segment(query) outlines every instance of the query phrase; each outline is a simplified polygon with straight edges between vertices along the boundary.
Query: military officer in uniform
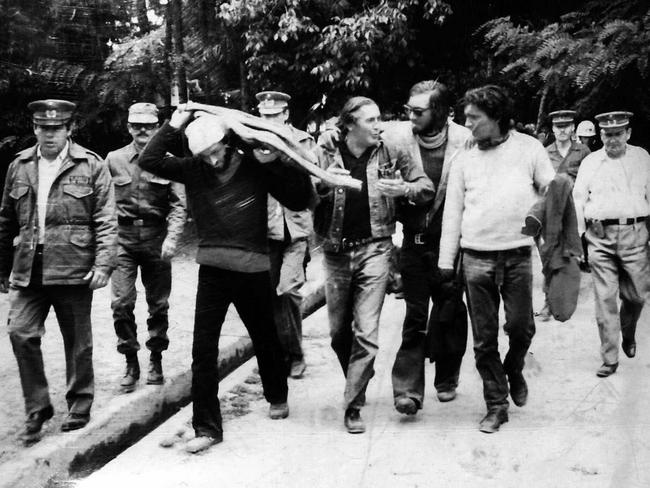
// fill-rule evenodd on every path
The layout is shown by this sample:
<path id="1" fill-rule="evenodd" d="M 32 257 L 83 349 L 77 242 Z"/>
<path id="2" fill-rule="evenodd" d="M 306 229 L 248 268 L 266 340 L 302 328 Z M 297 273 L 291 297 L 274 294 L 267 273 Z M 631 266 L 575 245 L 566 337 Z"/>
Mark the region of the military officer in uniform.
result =
<path id="1" fill-rule="evenodd" d="M 161 178 L 140 169 L 136 161 L 140 153 L 157 130 L 159 123 L 157 106 L 150 103 L 135 103 L 129 108 L 127 127 L 132 139 L 130 144 L 108 154 L 106 158 L 115 188 L 118 226 L 118 256 L 117 267 L 112 276 L 112 306 L 115 331 L 117 335 L 117 350 L 126 357 L 126 370 L 119 386 L 124 393 L 133 391 L 140 376 L 140 368 L 137 355 L 139 348 L 134 312 L 136 297 L 135 284 L 139 267 L 148 306 L 149 316 L 147 322 L 149 338 L 145 346 L 151 351 L 147 384 L 161 385 L 164 379 L 161 360 L 163 351 L 168 348 L 168 300 L 171 290 L 171 260 L 176 250 L 186 217 L 184 188 L 182 184 Z"/>
<path id="2" fill-rule="evenodd" d="M 573 191 L 579 232 L 584 234 L 587 242 L 595 295 L 595 312 L 601 344 L 602 365 L 597 371 L 597 376 L 606 377 L 616 372 L 619 358 L 619 339 L 622 338 L 622 350 L 630 359 L 636 355 L 635 331 L 638 320 L 644 305 L 644 296 L 647 291 L 649 271 L 647 246 L 648 240 L 647 218 L 650 211 L 650 155 L 642 148 L 628 144 L 631 133 L 629 122 L 632 114 L 623 110 L 596 115 L 604 148 L 589 154 L 581 164 Z M 617 301 L 620 296 L 620 311 Z"/>
<path id="3" fill-rule="evenodd" d="M 273 196 L 268 195 L 268 232 L 271 266 L 270 275 L 275 292 L 274 303 L 274 318 L 291 378 L 301 378 L 306 368 L 302 346 L 302 322 L 300 305 L 302 300 L 300 289 L 305 281 L 305 263 L 308 252 L 309 237 L 313 230 L 313 219 L 310 209 L 293 211 L 281 205 Z M 291 126 L 289 122 L 289 108 L 288 103 L 291 98 L 288 94 L 276 91 L 264 91 L 256 94 L 260 118 L 288 127 L 296 139 L 306 150 L 314 150 L 314 140 L 310 135 Z"/>
<path id="4" fill-rule="evenodd" d="M 580 165 L 583 159 L 591 152 L 588 147 L 580 142 L 574 140 L 575 125 L 574 123 L 576 112 L 572 110 L 560 110 L 549 113 L 552 124 L 552 130 L 556 141 L 546 147 L 546 148 L 553 167 L 558 174 L 566 174 L 575 180 Z M 546 295 L 544 305 L 540 311 L 535 313 L 542 321 L 549 321 L 552 316 Z M 543 288 L 546 294 L 546 283 Z"/>
<path id="5" fill-rule="evenodd" d="M 576 112 L 572 110 L 560 110 L 549 113 L 552 124 L 552 130 L 555 137 L 555 142 L 546 147 L 550 159 L 556 173 L 565 173 L 575 179 L 581 162 L 590 152 L 589 148 L 580 142 L 574 140 L 575 125 L 574 120 L 575 120 Z"/>
<path id="6" fill-rule="evenodd" d="M 41 350 L 44 323 L 51 307 L 55 311 L 63 339 L 66 363 L 66 397 L 68 414 L 61 426 L 63 432 L 78 429 L 88 424 L 94 393 L 94 380 L 92 358 L 91 306 L 93 291 L 106 285 L 115 263 L 116 247 L 115 201 L 108 167 L 99 156 L 71 141 L 71 120 L 75 105 L 67 100 L 37 100 L 27 105 L 33 113 L 33 126 L 37 144 L 19 153 L 8 169 L 0 213 L 0 292 L 9 293 L 10 305 L 8 331 L 18 364 L 27 417 L 22 435 L 24 442 L 37 441 L 43 423 L 53 416 Z"/>

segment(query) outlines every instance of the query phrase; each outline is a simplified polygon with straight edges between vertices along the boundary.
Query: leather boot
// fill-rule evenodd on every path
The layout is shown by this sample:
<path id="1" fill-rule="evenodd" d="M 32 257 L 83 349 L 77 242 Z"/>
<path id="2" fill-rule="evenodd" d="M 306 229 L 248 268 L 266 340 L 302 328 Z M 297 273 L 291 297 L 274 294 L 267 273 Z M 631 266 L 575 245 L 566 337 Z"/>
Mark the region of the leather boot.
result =
<path id="1" fill-rule="evenodd" d="M 139 379 L 140 375 L 140 369 L 138 361 L 136 356 L 127 356 L 127 361 L 125 373 L 120 383 L 120 387 L 122 392 L 127 393 L 134 391 L 136 384 Z"/>
<path id="2" fill-rule="evenodd" d="M 148 369 L 147 384 L 150 385 L 159 385 L 163 384 L 164 380 L 161 361 L 162 357 L 161 352 L 152 352 L 150 357 L 149 370 Z"/>

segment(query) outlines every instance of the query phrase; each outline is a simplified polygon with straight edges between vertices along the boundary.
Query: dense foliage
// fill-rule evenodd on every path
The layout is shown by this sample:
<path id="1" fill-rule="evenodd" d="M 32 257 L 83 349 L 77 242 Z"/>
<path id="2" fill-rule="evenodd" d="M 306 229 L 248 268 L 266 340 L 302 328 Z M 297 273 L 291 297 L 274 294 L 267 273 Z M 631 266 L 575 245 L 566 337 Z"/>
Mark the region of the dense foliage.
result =
<path id="1" fill-rule="evenodd" d="M 546 124 L 545 114 L 554 109 L 573 107 L 585 118 L 604 110 L 629 109 L 635 112 L 635 134 L 639 143 L 649 143 L 638 135 L 650 134 L 650 101 L 648 93 L 650 34 L 650 8 L 646 0 L 551 0 L 527 2 L 513 0 L 150 0 L 0 0 L 0 96 L 5 110 L 0 114 L 0 148 L 15 150 L 31 132 L 25 103 L 39 97 L 64 97 L 78 102 L 82 115 L 77 138 L 102 154 L 128 140 L 123 125 L 126 108 L 136 100 L 150 100 L 162 107 L 168 106 L 175 66 L 185 68 L 189 98 L 203 102 L 251 108 L 258 90 L 273 89 L 288 91 L 293 97 L 294 122 L 302 126 L 310 106 L 328 100 L 317 107 L 323 117 L 336 112 L 345 98 L 358 93 L 376 98 L 385 113 L 397 115 L 411 85 L 420 79 L 437 78 L 447 83 L 459 98 L 466 89 L 488 82 L 506 83 L 516 97 L 519 121 Z M 182 53 L 174 57 L 181 40 Z"/>

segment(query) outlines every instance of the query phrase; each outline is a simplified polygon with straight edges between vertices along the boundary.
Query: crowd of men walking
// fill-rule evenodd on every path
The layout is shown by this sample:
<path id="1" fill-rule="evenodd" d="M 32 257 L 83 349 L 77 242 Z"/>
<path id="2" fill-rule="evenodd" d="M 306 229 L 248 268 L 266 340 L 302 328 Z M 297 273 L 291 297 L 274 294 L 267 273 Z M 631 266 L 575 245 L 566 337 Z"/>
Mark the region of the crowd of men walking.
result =
<path id="1" fill-rule="evenodd" d="M 328 174 L 361 181 L 361 191 L 307 175 L 286 153 L 234 130 L 227 118 L 180 106 L 161 127 L 156 106 L 140 102 L 130 106 L 127 127 L 133 142 L 102 158 L 71 141 L 72 102 L 47 99 L 30 103 L 37 145 L 19 153 L 8 169 L 0 214 L 0 292 L 10 292 L 9 333 L 19 369 L 27 417 L 21 438 L 28 443 L 38 440 L 43 423 L 53 416 L 40 347 L 48 310 L 54 307 L 65 346 L 68 413 L 61 430 L 81 429 L 89 422 L 94 388 L 90 315 L 93 290 L 112 282 L 112 306 L 118 353 L 124 354 L 126 367 L 120 386 L 125 393 L 136 389 L 140 376 L 135 308 L 137 272 L 139 268 L 148 307 L 148 384 L 163 384 L 162 353 L 168 348 L 168 302 L 171 286 L 171 263 L 188 213 L 193 216 L 198 236 L 198 278 L 192 353 L 193 437 L 184 448 L 196 454 L 224 440 L 219 398 L 218 341 L 227 309 L 233 303 L 252 339 L 271 419 L 289 416 L 287 375 L 300 379 L 307 367 L 301 344 L 300 287 L 304 281 L 310 235 L 315 230 L 322 240 L 331 344 L 345 376 L 343 423 L 349 433 L 363 433 L 366 427 L 361 414 L 378 349 L 379 320 L 388 282 L 396 221 L 402 222 L 404 236 L 399 260 L 406 309 L 401 342 L 391 373 L 396 411 L 414 416 L 425 402 L 425 358 L 436 361 L 434 385 L 439 402 L 454 401 L 467 339 L 467 316 L 469 312 L 477 370 L 482 378 L 486 413 L 478 425 L 481 432 L 494 433 L 508 420 L 509 399 L 520 407 L 526 404 L 529 389 L 523 374 L 525 358 L 535 332 L 532 298 L 532 250 L 536 244 L 544 262 L 546 302 L 538 317 L 566 320 L 574 310 L 566 297 L 576 297 L 581 272 L 574 270 L 588 258 L 594 282 L 597 321 L 603 363 L 596 373 L 603 378 L 617 371 L 619 342 L 628 358 L 636 355 L 635 331 L 648 286 L 648 216 L 650 212 L 650 155 L 629 143 L 631 113 L 612 112 L 596 115 L 604 148 L 595 151 L 575 140 L 574 111 L 560 110 L 550 114 L 556 141 L 545 149 L 537 138 L 512 130 L 513 104 L 507 90 L 493 84 L 470 90 L 463 97 L 465 128 L 449 117 L 454 101 L 443 83 L 425 80 L 411 87 L 405 108 L 409 121 L 382 122 L 378 104 L 366 97 L 352 97 L 342 106 L 336 126 L 317 141 L 289 125 L 289 94 L 263 91 L 257 95 L 259 116 L 283 131 Z M 503 299 L 509 349 L 503 361 L 498 351 L 499 309 Z M 191 155 L 174 155 L 183 136 Z M 582 123 L 583 134 L 592 138 L 595 127 Z"/>

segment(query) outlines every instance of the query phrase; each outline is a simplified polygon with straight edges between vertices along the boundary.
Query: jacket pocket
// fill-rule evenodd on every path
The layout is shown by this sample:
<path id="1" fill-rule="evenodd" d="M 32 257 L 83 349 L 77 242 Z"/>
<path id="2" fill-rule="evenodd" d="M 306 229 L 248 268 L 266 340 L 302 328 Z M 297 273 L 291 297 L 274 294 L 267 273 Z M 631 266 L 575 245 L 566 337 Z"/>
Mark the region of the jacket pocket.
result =
<path id="1" fill-rule="evenodd" d="M 29 185 L 17 185 L 12 188 L 9 195 L 13 202 L 14 207 L 18 222 L 21 226 L 26 224 L 29 220 L 30 216 L 30 203 L 28 198 L 26 198 L 29 192 Z"/>
<path id="2" fill-rule="evenodd" d="M 113 184 L 119 187 L 121 187 L 129 184 L 132 182 L 132 178 L 129 176 L 117 176 L 112 178 Z"/>
<path id="3" fill-rule="evenodd" d="M 20 199 L 26 195 L 29 189 L 30 188 L 26 185 L 22 185 L 18 186 L 14 186 L 11 190 L 10 195 L 11 198 L 15 200 L 19 200 Z"/>
<path id="4" fill-rule="evenodd" d="M 93 191 L 92 187 L 79 185 L 65 184 L 63 187 L 63 192 L 66 194 L 78 199 L 86 197 L 91 195 Z"/>
<path id="5" fill-rule="evenodd" d="M 77 231 L 71 233 L 69 239 L 71 243 L 79 247 L 84 248 L 89 247 L 93 241 L 93 237 L 90 231 L 84 230 L 86 231 Z"/>

